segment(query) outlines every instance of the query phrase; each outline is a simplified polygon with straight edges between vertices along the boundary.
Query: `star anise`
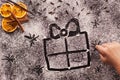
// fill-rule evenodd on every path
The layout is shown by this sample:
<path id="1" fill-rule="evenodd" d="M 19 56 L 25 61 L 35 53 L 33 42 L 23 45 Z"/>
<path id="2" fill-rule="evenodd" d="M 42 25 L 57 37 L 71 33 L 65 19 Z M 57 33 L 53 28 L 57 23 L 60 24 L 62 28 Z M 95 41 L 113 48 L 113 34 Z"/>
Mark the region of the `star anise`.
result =
<path id="1" fill-rule="evenodd" d="M 9 56 L 5 56 L 5 58 L 1 60 L 5 60 L 11 63 L 12 62 L 15 60 L 14 56 L 9 54 L 7 55 Z"/>
<path id="2" fill-rule="evenodd" d="M 41 72 L 42 74 L 42 68 L 44 68 L 39 65 L 36 66 L 31 70 L 37 73 L 39 76 Z"/>
<path id="3" fill-rule="evenodd" d="M 33 42 L 38 40 L 36 39 L 40 36 L 38 35 L 39 36 L 35 36 L 35 34 L 31 35 L 29 32 L 29 36 L 25 35 L 24 37 L 29 39 L 30 41 L 29 40 L 30 44 L 30 47 L 35 43 Z"/>

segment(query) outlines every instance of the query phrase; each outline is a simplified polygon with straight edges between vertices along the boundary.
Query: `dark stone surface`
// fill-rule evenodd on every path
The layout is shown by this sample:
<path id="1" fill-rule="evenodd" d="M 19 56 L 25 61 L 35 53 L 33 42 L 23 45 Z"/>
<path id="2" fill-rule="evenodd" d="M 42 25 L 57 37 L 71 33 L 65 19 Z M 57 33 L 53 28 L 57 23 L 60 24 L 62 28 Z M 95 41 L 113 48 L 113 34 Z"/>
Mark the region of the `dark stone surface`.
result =
<path id="1" fill-rule="evenodd" d="M 95 46 L 96 44 L 100 44 L 106 42 L 116 41 L 120 42 L 120 1 L 118 0 L 13 0 L 17 2 L 21 1 L 25 3 L 28 7 L 28 9 L 34 13 L 35 15 L 28 14 L 29 16 L 29 22 L 22 24 L 24 26 L 25 32 L 23 33 L 18 29 L 13 33 L 7 34 L 9 33 L 4 32 L 0 26 L 0 80 L 120 80 L 120 77 L 111 66 L 106 65 L 101 62 L 99 57 L 99 53 L 95 50 Z M 82 31 L 86 31 L 88 32 L 90 48 L 91 61 L 91 65 L 90 67 L 72 70 L 62 71 L 48 71 L 47 66 L 44 55 L 43 39 L 45 38 L 49 38 L 50 37 L 49 32 L 49 25 L 53 23 L 54 23 L 58 24 L 61 28 L 65 28 L 66 23 L 72 18 L 76 18 L 79 20 L 80 26 L 80 30 Z M 54 56 L 54 57 L 50 59 L 52 63 L 52 66 L 57 65 L 59 66 L 57 67 L 62 67 L 66 64 L 62 62 L 66 59 L 63 54 L 62 56 L 58 55 L 60 56 Z M 55 44 L 51 45 L 53 47 L 49 47 L 51 53 L 54 49 L 56 53 L 57 52 L 63 50 L 64 46 L 60 46 L 63 44 L 62 39 L 57 41 L 60 45 Z M 24 35 L 29 35 L 29 33 L 36 36 L 40 35 L 39 36 L 32 46 L 30 48 L 30 40 L 24 37 Z M 84 44 L 84 41 L 83 43 L 78 40 L 78 42 L 78 44 L 76 38 L 74 43 L 74 39 L 70 39 L 70 49 L 76 49 L 75 45 L 79 46 L 79 43 Z M 3 60 L 7 55 L 14 56 L 9 58 L 14 58 L 13 61 Z M 76 55 L 72 54 L 71 59 L 77 56 L 81 59 L 81 55 L 80 54 Z M 1 16 L 0 19 L 0 23 L 2 19 L 2 17 Z M 74 30 L 73 25 L 71 25 L 73 30 Z M 59 31 L 54 32 L 59 34 Z M 0 2 L 0 6 L 2 4 L 1 0 Z M 54 41 L 50 42 L 48 43 L 54 43 Z M 75 63 L 72 63 L 73 67 Z M 79 62 L 78 60 L 77 64 L 77 66 Z M 59 47 L 58 49 L 57 51 L 57 47 Z M 60 64 L 59 60 L 61 60 Z"/>

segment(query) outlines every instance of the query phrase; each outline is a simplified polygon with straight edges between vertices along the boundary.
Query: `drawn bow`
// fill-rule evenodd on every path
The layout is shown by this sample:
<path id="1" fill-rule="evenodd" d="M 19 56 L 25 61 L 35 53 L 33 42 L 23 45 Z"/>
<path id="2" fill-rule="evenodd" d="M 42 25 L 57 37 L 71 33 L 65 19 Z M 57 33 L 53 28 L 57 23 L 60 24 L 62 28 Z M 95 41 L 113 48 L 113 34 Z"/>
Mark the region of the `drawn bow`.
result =
<path id="1" fill-rule="evenodd" d="M 78 35 L 76 34 L 80 33 L 80 28 L 78 19 L 74 18 L 73 18 L 66 24 L 64 29 L 62 29 L 56 24 L 55 23 L 50 25 L 49 27 L 50 29 L 50 37 L 54 39 L 57 39 L 61 37 L 62 36 L 69 36 L 67 37 Z M 68 33 L 68 28 L 70 27 L 69 24 L 72 23 L 76 23 L 74 24 L 78 27 L 76 27 L 76 31 L 69 31 Z M 60 33 L 56 35 L 54 35 L 53 31 L 53 27 L 54 27 L 59 30 L 60 30 Z"/>

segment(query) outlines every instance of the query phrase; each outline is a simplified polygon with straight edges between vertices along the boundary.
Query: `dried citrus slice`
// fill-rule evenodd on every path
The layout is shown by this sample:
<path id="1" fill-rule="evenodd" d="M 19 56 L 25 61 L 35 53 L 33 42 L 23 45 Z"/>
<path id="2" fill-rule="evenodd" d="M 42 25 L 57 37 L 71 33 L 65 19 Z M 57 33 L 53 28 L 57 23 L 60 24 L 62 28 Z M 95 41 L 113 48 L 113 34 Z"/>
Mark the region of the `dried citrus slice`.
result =
<path id="1" fill-rule="evenodd" d="M 14 15 L 18 18 L 23 18 L 27 13 L 27 12 L 18 6 L 16 5 L 13 6 L 13 11 L 12 11 Z M 27 9 L 27 7 L 24 3 L 20 2 L 18 2 L 19 5 L 24 8 Z"/>
<path id="2" fill-rule="evenodd" d="M 11 15 L 12 5 L 8 3 L 4 3 L 4 5 L 3 3 L 0 9 L 0 14 L 4 17 L 10 17 Z"/>
<path id="3" fill-rule="evenodd" d="M 7 32 L 12 32 L 16 30 L 17 28 L 17 22 L 13 19 L 9 18 L 6 18 L 2 19 L 2 29 Z"/>

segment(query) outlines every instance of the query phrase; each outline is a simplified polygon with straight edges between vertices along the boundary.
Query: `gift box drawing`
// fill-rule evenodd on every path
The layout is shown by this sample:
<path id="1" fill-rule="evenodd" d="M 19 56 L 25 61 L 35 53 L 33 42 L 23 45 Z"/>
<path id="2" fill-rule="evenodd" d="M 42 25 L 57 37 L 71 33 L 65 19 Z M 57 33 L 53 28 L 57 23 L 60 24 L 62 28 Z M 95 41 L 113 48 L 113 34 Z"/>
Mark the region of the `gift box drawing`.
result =
<path id="1" fill-rule="evenodd" d="M 60 71 L 67 70 L 75 69 L 80 68 L 84 68 L 90 66 L 90 59 L 89 46 L 88 35 L 86 31 L 81 32 L 80 29 L 79 23 L 78 19 L 74 18 L 73 18 L 66 24 L 64 29 L 62 29 L 56 24 L 52 24 L 49 26 L 50 30 L 50 38 L 43 39 L 44 43 L 44 49 L 45 57 L 47 65 L 48 70 Z"/>

